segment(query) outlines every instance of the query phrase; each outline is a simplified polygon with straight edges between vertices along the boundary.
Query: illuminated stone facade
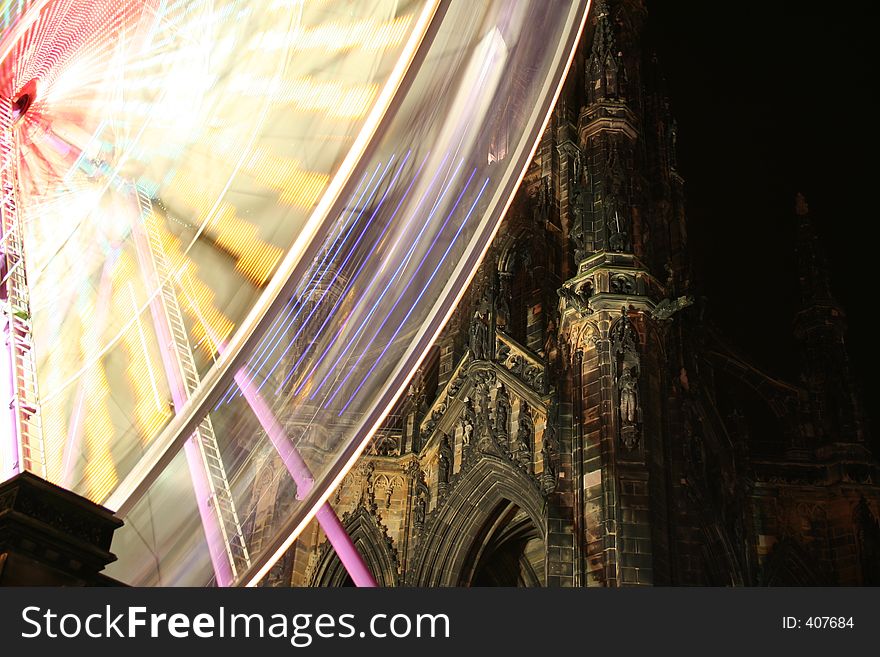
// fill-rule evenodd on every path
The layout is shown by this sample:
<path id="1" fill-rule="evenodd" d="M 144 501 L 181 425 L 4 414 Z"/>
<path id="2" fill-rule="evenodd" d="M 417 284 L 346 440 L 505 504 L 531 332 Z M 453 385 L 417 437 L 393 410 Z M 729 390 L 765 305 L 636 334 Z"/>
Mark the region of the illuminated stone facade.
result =
<path id="1" fill-rule="evenodd" d="M 803 349 L 803 377 L 797 384 L 775 380 L 728 347 L 704 317 L 703 305 L 692 290 L 682 179 L 676 165 L 676 131 L 655 57 L 642 45 L 646 13 L 641 0 L 597 1 L 583 46 L 521 190 L 470 289 L 391 418 L 331 500 L 381 585 L 542 585 L 551 586 L 880 584 L 880 469 L 867 448 L 863 415 L 847 364 L 844 315 L 833 299 L 818 237 L 813 234 L 806 202 L 800 197 L 791 219 L 799 257 L 803 308 L 796 318 L 796 337 Z M 350 580 L 315 522 L 268 577 L 268 585 L 344 586 Z"/>

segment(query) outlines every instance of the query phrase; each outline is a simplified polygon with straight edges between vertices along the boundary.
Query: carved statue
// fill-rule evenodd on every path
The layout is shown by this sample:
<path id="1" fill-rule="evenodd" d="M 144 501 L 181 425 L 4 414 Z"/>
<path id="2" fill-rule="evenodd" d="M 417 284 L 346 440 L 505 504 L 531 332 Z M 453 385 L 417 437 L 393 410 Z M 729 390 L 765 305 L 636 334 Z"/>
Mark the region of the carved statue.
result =
<path id="1" fill-rule="evenodd" d="M 462 429 L 462 439 L 464 447 L 469 447 L 474 434 L 476 422 L 476 412 L 473 405 L 473 400 L 467 397 L 464 401 L 464 411 L 461 419 Z"/>
<path id="2" fill-rule="evenodd" d="M 550 210 L 552 202 L 552 194 L 551 181 L 549 177 L 543 177 L 541 181 L 537 196 L 535 207 L 535 220 L 540 226 L 550 218 Z"/>
<path id="3" fill-rule="evenodd" d="M 582 183 L 583 169 L 583 157 L 580 148 L 575 147 L 573 155 L 571 158 L 572 167 L 571 172 L 571 184 L 573 185 Z"/>
<path id="4" fill-rule="evenodd" d="M 638 420 L 639 407 L 637 386 L 638 382 L 637 373 L 634 367 L 623 371 L 618 381 L 621 419 L 628 424 L 636 424 Z"/>
<path id="5" fill-rule="evenodd" d="M 570 188 L 570 199 L 571 225 L 569 231 L 569 236 L 574 246 L 575 259 L 579 262 L 586 257 L 585 225 L 588 218 L 588 204 L 587 200 L 588 192 L 582 174 L 573 178 Z"/>
<path id="6" fill-rule="evenodd" d="M 529 464 L 531 460 L 532 445 L 533 423 L 528 405 L 523 401 L 520 411 L 518 428 L 515 443 L 514 455 L 519 461 L 525 465 Z"/>
<path id="7" fill-rule="evenodd" d="M 545 439 L 543 443 L 541 452 L 543 471 L 541 475 L 541 486 L 545 493 L 549 493 L 556 489 L 556 472 L 554 463 L 553 450 L 551 447 L 551 441 L 547 440 L 545 432 Z"/>
<path id="8" fill-rule="evenodd" d="M 469 344 L 472 355 L 475 360 L 482 360 L 485 355 L 486 328 L 479 313 L 475 312 L 471 323 L 470 332 L 470 340 Z"/>
<path id="9" fill-rule="evenodd" d="M 609 238 L 608 246 L 611 251 L 628 251 L 631 247 L 625 208 L 621 214 L 621 209 L 626 207 L 625 178 L 617 145 L 612 141 L 608 146 L 608 157 L 606 161 L 606 171 L 605 180 L 607 191 L 603 202 Z"/>
<path id="10" fill-rule="evenodd" d="M 471 321 L 469 346 L 474 360 L 486 360 L 488 353 L 489 327 L 485 321 L 481 309 L 477 308 Z"/>
<path id="11" fill-rule="evenodd" d="M 420 418 L 424 414 L 426 401 L 426 394 L 424 376 L 422 368 L 418 368 L 415 372 L 408 391 L 408 396 L 413 406 L 413 408 Z"/>
<path id="12" fill-rule="evenodd" d="M 622 317 L 612 330 L 612 338 L 613 352 L 616 358 L 618 401 L 620 417 L 620 439 L 627 448 L 633 449 L 638 445 L 640 438 L 641 411 L 639 393 L 640 357 L 636 342 L 636 330 L 628 318 L 624 308 Z"/>
<path id="13" fill-rule="evenodd" d="M 449 437 L 444 433 L 441 437 L 439 449 L 438 464 L 438 482 L 442 485 L 448 484 L 451 472 L 451 457 L 452 452 L 449 441 Z"/>
<path id="14" fill-rule="evenodd" d="M 508 437 L 508 426 L 510 410 L 510 401 L 506 389 L 503 384 L 499 384 L 498 390 L 496 394 L 495 409 L 495 421 L 494 426 L 496 434 L 500 437 Z"/>
<path id="15" fill-rule="evenodd" d="M 485 453 L 496 451 L 496 447 L 489 410 L 490 405 L 489 392 L 489 382 L 485 380 L 477 384 L 476 394 L 478 398 L 477 403 L 477 421 L 476 434 L 479 451 Z"/>
<path id="16" fill-rule="evenodd" d="M 501 331 L 507 333 L 510 320 L 510 309 L 508 301 L 508 279 L 510 275 L 506 273 L 499 273 L 499 288 L 495 302 L 496 328 Z"/>
<path id="17" fill-rule="evenodd" d="M 420 490 L 417 495 L 414 507 L 414 523 L 417 528 L 423 526 L 425 520 L 427 507 L 427 502 L 425 493 Z"/>

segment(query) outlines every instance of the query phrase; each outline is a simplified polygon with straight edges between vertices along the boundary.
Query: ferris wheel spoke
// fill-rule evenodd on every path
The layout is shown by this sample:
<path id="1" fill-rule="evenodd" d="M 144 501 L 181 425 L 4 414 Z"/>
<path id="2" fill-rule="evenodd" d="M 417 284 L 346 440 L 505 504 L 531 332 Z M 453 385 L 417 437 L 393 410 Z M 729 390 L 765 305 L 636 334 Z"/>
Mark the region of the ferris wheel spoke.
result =
<path id="1" fill-rule="evenodd" d="M 0 36 L 0 90 L 5 132 L 17 141 L 2 164 L 4 285 L 28 303 L 8 306 L 9 335 L 29 338 L 15 343 L 9 370 L 33 374 L 16 380 L 17 417 L 36 421 L 33 437 L 4 442 L 4 463 L 34 469 L 124 513 L 137 537 L 123 530 L 121 563 L 146 555 L 133 570 L 138 581 L 181 582 L 183 561 L 192 558 L 194 578 L 223 585 L 252 582 L 265 572 L 310 513 L 319 510 L 339 550 L 345 551 L 343 526 L 326 516 L 328 487 L 339 479 L 419 358 L 451 302 L 462 290 L 506 201 L 507 189 L 541 120 L 529 108 L 516 157 L 487 173 L 477 154 L 511 49 L 526 42 L 515 23 L 527 14 L 548 28 L 547 37 L 519 66 L 556 71 L 587 0 L 536 14 L 537 3 L 441 3 L 437 0 L 365 0 L 359 3 L 222 0 L 41 0 Z M 544 111 L 554 90 L 536 81 L 524 93 Z M 292 453 L 297 452 L 311 475 L 302 477 Z M 441 163 L 445 153 L 459 175 Z M 274 495 L 256 488 L 266 481 Z"/>

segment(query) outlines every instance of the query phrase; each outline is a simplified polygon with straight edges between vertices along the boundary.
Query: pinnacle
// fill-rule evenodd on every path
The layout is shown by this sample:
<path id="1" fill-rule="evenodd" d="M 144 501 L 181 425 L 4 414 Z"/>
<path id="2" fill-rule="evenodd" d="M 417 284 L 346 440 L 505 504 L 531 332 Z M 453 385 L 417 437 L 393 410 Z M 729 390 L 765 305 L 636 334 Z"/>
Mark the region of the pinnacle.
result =
<path id="1" fill-rule="evenodd" d="M 795 211 L 798 216 L 805 216 L 809 214 L 809 205 L 805 196 L 801 192 L 797 192 L 795 199 Z"/>

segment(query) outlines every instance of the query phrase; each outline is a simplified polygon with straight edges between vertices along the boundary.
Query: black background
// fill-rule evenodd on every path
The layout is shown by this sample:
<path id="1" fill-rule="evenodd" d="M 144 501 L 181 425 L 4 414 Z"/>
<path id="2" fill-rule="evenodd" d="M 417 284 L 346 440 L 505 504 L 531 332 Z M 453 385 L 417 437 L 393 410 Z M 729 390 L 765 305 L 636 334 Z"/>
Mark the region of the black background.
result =
<path id="1" fill-rule="evenodd" d="M 794 245 L 794 196 L 804 192 L 830 261 L 832 290 L 848 315 L 850 352 L 869 418 L 878 400 L 871 325 L 874 245 L 875 191 L 880 185 L 874 164 L 877 151 L 877 111 L 870 99 L 877 79 L 869 59 L 869 30 L 873 29 L 860 4 L 787 2 L 780 0 L 742 3 L 689 0 L 648 0 L 650 38 L 667 78 L 673 109 L 679 123 L 679 168 L 685 178 L 691 241 L 701 292 L 709 298 L 711 317 L 736 347 L 751 355 L 766 372 L 797 382 L 797 361 L 791 323 L 799 302 Z"/>

